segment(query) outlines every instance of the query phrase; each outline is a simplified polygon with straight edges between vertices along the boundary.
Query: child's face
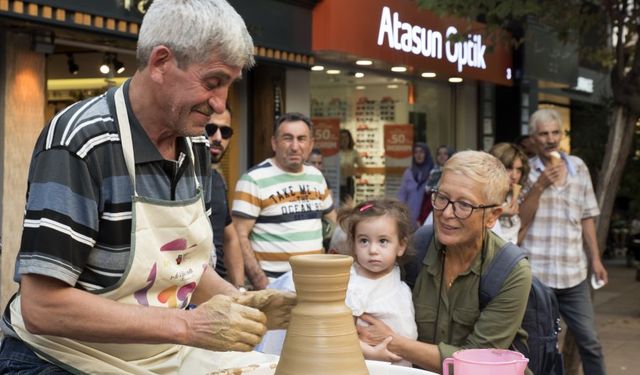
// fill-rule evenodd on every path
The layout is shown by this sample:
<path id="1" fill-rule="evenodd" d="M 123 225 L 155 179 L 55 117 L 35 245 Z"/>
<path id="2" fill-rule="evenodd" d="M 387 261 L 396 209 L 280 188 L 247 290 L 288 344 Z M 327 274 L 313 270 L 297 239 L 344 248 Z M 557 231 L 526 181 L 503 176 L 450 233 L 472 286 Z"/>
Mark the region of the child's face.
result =
<path id="1" fill-rule="evenodd" d="M 366 277 L 374 279 L 384 276 L 393 270 L 397 257 L 401 256 L 406 251 L 406 243 L 400 241 L 397 231 L 397 224 L 394 218 L 386 215 L 363 220 L 355 226 L 354 249 L 356 260 L 360 267 L 358 269 L 359 273 Z"/>

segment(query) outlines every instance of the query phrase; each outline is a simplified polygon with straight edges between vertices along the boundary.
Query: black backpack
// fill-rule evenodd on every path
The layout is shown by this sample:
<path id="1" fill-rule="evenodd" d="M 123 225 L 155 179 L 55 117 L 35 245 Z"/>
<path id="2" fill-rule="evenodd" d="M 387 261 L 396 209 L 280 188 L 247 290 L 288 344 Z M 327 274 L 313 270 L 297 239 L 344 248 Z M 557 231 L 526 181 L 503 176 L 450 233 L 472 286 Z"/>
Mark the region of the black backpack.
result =
<path id="1" fill-rule="evenodd" d="M 529 360 L 528 367 L 535 375 L 564 375 L 562 356 L 558 348 L 558 334 L 560 330 L 560 316 L 557 300 L 553 291 L 532 275 L 532 284 L 522 324 L 522 328 L 528 332 L 527 346 L 517 337 L 510 347 L 526 356 Z M 481 277 L 480 286 L 480 310 L 484 309 L 499 292 L 506 278 L 517 263 L 522 259 L 526 257 L 522 249 L 508 241 L 497 253 Z M 405 265 L 405 282 L 413 287 L 430 243 L 433 238 L 433 226 L 422 226 L 414 234 L 412 241 L 417 254 L 410 262 Z"/>

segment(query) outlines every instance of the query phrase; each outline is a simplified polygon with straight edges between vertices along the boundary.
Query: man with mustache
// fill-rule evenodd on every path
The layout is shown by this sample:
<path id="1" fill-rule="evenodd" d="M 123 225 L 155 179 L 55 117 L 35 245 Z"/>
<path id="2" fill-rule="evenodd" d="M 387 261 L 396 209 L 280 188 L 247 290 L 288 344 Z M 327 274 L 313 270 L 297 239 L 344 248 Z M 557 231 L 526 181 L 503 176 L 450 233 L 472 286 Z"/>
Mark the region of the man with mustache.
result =
<path id="1" fill-rule="evenodd" d="M 225 0 L 155 0 L 147 10 L 138 33 L 137 70 L 122 86 L 74 104 L 59 112 L 43 130 L 35 145 L 29 170 L 22 236 L 13 279 L 21 285 L 4 311 L 2 328 L 4 336 L 0 350 L 0 374 L 206 374 L 232 367 L 240 367 L 269 359 L 251 351 L 269 327 L 286 327 L 295 296 L 272 291 L 242 293 L 215 273 L 208 265 L 213 243 L 210 219 L 211 200 L 209 147 L 204 132 L 211 113 L 223 113 L 230 87 L 254 61 L 252 40 L 241 17 Z"/>
<path id="2" fill-rule="evenodd" d="M 316 168 L 305 164 L 314 143 L 313 136 L 313 125 L 308 117 L 300 113 L 286 113 L 277 120 L 271 142 L 275 155 L 255 166 L 242 176 L 236 185 L 232 214 L 238 233 L 245 263 L 245 271 L 255 289 L 264 289 L 272 281 L 290 270 L 288 259 L 293 255 L 323 253 L 322 217 L 333 224 L 337 220 L 331 195 L 322 173 Z"/>
<path id="3" fill-rule="evenodd" d="M 585 374 L 598 375 L 606 373 L 602 349 L 595 330 L 593 309 L 587 277 L 589 265 L 595 278 L 607 283 L 607 273 L 601 262 L 596 236 L 594 217 L 600 213 L 587 166 L 580 158 L 560 152 L 558 146 L 562 138 L 561 116 L 554 109 L 540 109 L 532 115 L 529 123 L 531 137 L 535 143 L 537 155 L 530 160 L 530 171 L 527 184 L 524 189 L 525 199 L 520 208 L 522 227 L 526 234 L 522 246 L 528 253 L 533 274 L 554 291 L 558 300 L 560 312 L 569 329 L 575 336 Z"/>
<path id="4" fill-rule="evenodd" d="M 231 125 L 231 111 L 227 105 L 223 113 L 211 115 L 209 123 L 205 127 L 209 140 L 211 158 L 212 176 L 211 192 L 212 196 L 212 210 L 211 221 L 213 230 L 215 250 L 212 254 L 210 265 L 215 267 L 216 272 L 235 286 L 240 287 L 244 285 L 244 265 L 237 232 L 233 224 L 227 203 L 227 185 L 219 169 L 220 163 L 226 152 L 233 133 Z"/>

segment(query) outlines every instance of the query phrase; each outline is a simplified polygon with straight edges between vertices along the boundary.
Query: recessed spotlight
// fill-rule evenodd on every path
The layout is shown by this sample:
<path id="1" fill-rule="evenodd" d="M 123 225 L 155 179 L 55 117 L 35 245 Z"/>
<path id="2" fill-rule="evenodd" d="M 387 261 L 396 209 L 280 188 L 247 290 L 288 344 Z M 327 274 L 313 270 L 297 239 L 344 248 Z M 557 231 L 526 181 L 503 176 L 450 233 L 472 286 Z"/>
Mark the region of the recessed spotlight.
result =
<path id="1" fill-rule="evenodd" d="M 324 70 L 324 66 L 318 65 L 314 65 L 316 66 L 312 66 L 311 69 L 313 71 L 322 71 Z"/>
<path id="2" fill-rule="evenodd" d="M 397 89 L 399 86 L 396 84 L 391 84 L 386 86 L 388 87 L 386 88 L 393 89 Z"/>
<path id="3" fill-rule="evenodd" d="M 328 74 L 334 75 L 342 73 L 340 72 L 342 71 L 335 69 L 329 69 L 325 72 Z"/>
<path id="4" fill-rule="evenodd" d="M 436 73 L 432 72 L 424 72 L 420 75 L 424 78 L 432 78 L 436 77 Z"/>
<path id="5" fill-rule="evenodd" d="M 359 85 L 354 88 L 357 90 L 363 90 L 367 87 L 365 86 Z"/>
<path id="6" fill-rule="evenodd" d="M 357 72 L 354 74 L 355 78 L 360 78 L 364 77 L 364 73 L 360 72 Z"/>
<path id="7" fill-rule="evenodd" d="M 370 60 L 358 60 L 354 63 L 356 63 L 356 65 L 364 66 L 368 66 L 373 64 L 374 63 Z"/>
<path id="8" fill-rule="evenodd" d="M 449 82 L 454 83 L 458 83 L 463 82 L 463 78 L 459 77 L 450 77 L 448 80 Z"/>
<path id="9" fill-rule="evenodd" d="M 407 70 L 407 68 L 403 66 L 395 66 L 391 68 L 392 73 L 393 72 L 406 72 Z"/>

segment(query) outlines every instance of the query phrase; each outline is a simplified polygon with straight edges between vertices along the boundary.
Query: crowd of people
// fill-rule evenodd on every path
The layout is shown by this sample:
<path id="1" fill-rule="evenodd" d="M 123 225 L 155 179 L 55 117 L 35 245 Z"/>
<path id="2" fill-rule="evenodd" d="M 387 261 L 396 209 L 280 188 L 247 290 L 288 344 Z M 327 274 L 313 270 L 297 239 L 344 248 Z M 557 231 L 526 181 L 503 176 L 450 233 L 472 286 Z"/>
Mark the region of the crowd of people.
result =
<path id="1" fill-rule="evenodd" d="M 349 131 L 340 131 L 340 202 L 334 202 L 322 169 L 322 154 L 313 148 L 313 122 L 303 113 L 285 113 L 277 119 L 271 141 L 273 156 L 250 168 L 230 190 L 219 169 L 234 133 L 232 113 L 226 102 L 229 87 L 253 64 L 253 42 L 242 19 L 225 0 L 153 1 L 140 28 L 137 56 L 139 68 L 131 79 L 102 95 L 68 107 L 53 118 L 39 137 L 30 167 L 23 233 L 14 278 L 21 286 L 4 311 L 0 367 L 2 373 L 38 374 L 99 373 L 202 373 L 274 360 L 272 354 L 253 351 L 269 330 L 286 329 L 295 298 L 288 259 L 294 255 L 336 252 L 354 257 L 345 303 L 352 309 L 364 357 L 440 372 L 443 360 L 462 348 L 511 348 L 513 342 L 528 339 L 522 324 L 533 275 L 546 284 L 557 298 L 562 317 L 575 336 L 586 374 L 605 374 L 602 350 L 595 330 L 587 274 L 608 282 L 596 242 L 594 218 L 600 213 L 585 162 L 560 150 L 561 118 L 553 109 L 540 109 L 531 116 L 529 136 L 520 143 L 498 143 L 489 151 L 456 151 L 442 144 L 433 155 L 426 143 L 416 143 L 396 199 L 382 197 L 354 203 L 354 170 L 363 166 Z M 514 264 L 494 298 L 480 308 L 480 283 L 494 258 L 509 242 L 519 246 L 528 256 Z M 431 235 L 418 242 L 413 236 L 428 227 Z"/>

